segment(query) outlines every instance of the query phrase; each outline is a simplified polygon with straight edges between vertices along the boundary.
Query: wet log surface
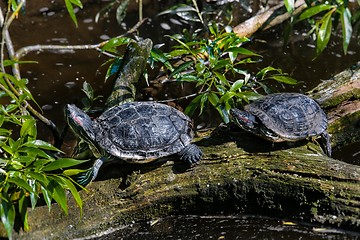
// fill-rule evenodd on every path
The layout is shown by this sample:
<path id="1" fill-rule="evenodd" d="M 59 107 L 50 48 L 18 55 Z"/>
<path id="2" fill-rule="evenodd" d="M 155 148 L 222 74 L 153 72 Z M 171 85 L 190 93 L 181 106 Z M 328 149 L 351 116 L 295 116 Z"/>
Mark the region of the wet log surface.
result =
<path id="1" fill-rule="evenodd" d="M 190 167 L 174 158 L 168 158 L 141 165 L 132 165 L 119 162 L 109 163 L 101 169 L 99 179 L 87 186 L 88 191 L 82 191 L 84 204 L 82 217 L 72 198 L 69 196 L 69 216 L 65 215 L 55 203 L 50 214 L 46 206 L 36 208 L 29 213 L 30 232 L 20 232 L 15 234 L 15 238 L 28 239 L 69 239 L 97 235 L 135 221 L 155 219 L 164 215 L 189 213 L 196 214 L 213 213 L 244 214 L 259 214 L 315 223 L 357 231 L 360 229 L 360 167 L 333 159 L 325 156 L 317 142 L 301 141 L 294 144 L 282 143 L 273 144 L 229 125 L 199 134 L 198 145 L 204 153 L 202 161 L 195 166 Z M 332 106 L 324 107 L 330 117 L 333 113 L 338 118 L 354 114 L 351 141 L 359 141 L 359 106 L 349 111 L 334 112 L 337 107 L 359 101 L 359 95 L 353 94 L 352 96 L 341 100 Z M 331 143 L 336 147 L 342 145 L 349 141 L 337 140 L 336 136 L 346 128 L 346 124 L 340 129 L 336 126 L 337 122 L 330 119 L 329 130 L 335 140 Z M 358 91 L 359 75 L 359 64 L 351 69 L 346 85 L 351 78 Z M 327 92 L 335 86 L 331 85 L 323 91 Z M 321 91 L 316 89 L 313 94 Z"/>

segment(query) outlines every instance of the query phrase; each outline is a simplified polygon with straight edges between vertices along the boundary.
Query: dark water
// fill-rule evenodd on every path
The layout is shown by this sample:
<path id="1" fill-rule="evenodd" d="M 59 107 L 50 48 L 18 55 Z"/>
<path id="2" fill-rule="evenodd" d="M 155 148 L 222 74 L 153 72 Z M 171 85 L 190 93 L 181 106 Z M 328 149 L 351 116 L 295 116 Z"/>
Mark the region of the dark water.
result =
<path id="1" fill-rule="evenodd" d="M 117 230 L 113 229 L 110 234 L 105 234 L 104 236 L 92 237 L 92 239 L 101 240 L 121 239 L 126 240 L 160 240 L 164 239 L 179 240 L 211 240 L 209 239 L 218 240 L 241 240 L 256 239 L 267 240 L 288 239 L 294 240 L 298 239 L 305 240 L 320 240 L 318 239 L 341 240 L 360 239 L 360 233 L 347 232 L 337 229 L 326 228 L 274 219 L 265 218 L 257 216 L 178 216 L 176 217 L 170 217 L 149 222 L 144 222 L 127 226 Z"/>
<path id="2" fill-rule="evenodd" d="M 248 217 L 212 217 L 188 216 L 162 219 L 157 222 L 135 224 L 126 229 L 112 233 L 98 239 L 116 239 L 122 237 L 126 239 L 301 239 L 358 239 L 360 237 L 333 230 L 323 230 L 312 226 L 298 225 L 288 225 L 279 220 Z M 84 95 L 80 89 L 84 81 L 88 81 L 94 88 L 96 94 L 106 96 L 109 92 L 111 87 L 109 83 L 103 82 L 107 66 L 101 66 L 108 58 L 93 50 L 81 50 L 83 51 L 57 53 L 51 52 L 38 52 L 27 55 L 23 60 L 36 60 L 38 64 L 31 64 L 21 66 L 22 75 L 30 80 L 29 87 L 41 107 L 45 116 L 55 122 L 60 129 L 64 128 L 63 106 L 68 103 L 79 103 Z M 88 2 L 77 15 L 80 27 L 76 29 L 64 9 L 47 1 L 36 3 L 28 0 L 28 8 L 33 9 L 15 21 L 11 29 L 15 48 L 35 44 L 93 44 L 124 33 L 124 28 L 116 23 L 113 12 L 107 18 L 103 18 L 99 23 L 95 23 L 94 17 L 104 4 Z M 282 39 L 274 32 L 270 32 L 257 37 L 268 44 L 258 41 L 254 42 L 248 45 L 264 56 L 264 61 L 258 65 L 249 67 L 251 71 L 256 71 L 263 67 L 271 65 L 282 69 L 300 81 L 300 85 L 292 86 L 279 85 L 279 91 L 293 91 L 306 92 L 316 85 L 321 81 L 329 78 L 360 60 L 359 47 L 354 40 L 349 48 L 349 55 L 343 56 L 341 41 L 333 41 L 321 56 L 314 60 L 314 45 L 312 41 L 303 39 L 303 32 L 298 32 L 290 45 L 284 48 L 279 43 Z M 170 5 L 177 1 L 153 1 L 151 5 L 144 6 L 144 16 L 152 18 L 139 29 L 139 33 L 143 38 L 150 37 L 155 44 L 164 42 L 164 35 L 179 31 L 183 27 L 173 23 L 164 17 L 154 17 L 156 13 L 166 9 L 166 4 Z M 160 100 L 166 97 L 175 96 L 182 93 L 181 89 L 177 93 L 172 86 L 166 84 L 159 86 L 150 86 L 150 93 L 144 96 Z M 336 158 L 345 159 L 356 164 L 360 164 L 360 144 L 354 144 L 335 154 Z M 44 127 L 39 127 L 39 133 L 46 141 L 53 141 L 50 131 Z M 126 19 L 126 24 L 129 28 L 137 22 L 137 12 L 133 11 Z M 72 136 L 68 136 L 68 141 L 64 147 L 71 145 Z M 201 118 L 197 123 L 203 125 Z M 129 235 L 122 235 L 125 231 Z"/>

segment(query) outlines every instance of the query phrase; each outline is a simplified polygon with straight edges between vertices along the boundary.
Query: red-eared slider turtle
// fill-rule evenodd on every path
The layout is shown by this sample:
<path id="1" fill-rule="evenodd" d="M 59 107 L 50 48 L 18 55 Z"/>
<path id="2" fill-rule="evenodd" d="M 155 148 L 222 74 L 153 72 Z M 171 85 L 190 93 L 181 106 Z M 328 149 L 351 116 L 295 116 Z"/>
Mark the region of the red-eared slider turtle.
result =
<path id="1" fill-rule="evenodd" d="M 320 135 L 323 140 L 325 148 L 325 153 L 329 156 L 331 156 L 331 151 L 330 138 L 327 132 L 327 118 L 324 112 L 314 100 L 302 94 L 296 93 L 275 93 L 263 97 L 249 104 L 244 107 L 245 111 L 237 109 L 231 109 L 230 113 L 234 122 L 242 128 L 248 131 L 273 142 L 292 141 L 296 141 L 310 137 Z"/>
<path id="2" fill-rule="evenodd" d="M 75 132 L 93 148 L 96 148 L 103 156 L 98 159 L 90 170 L 79 179 L 79 183 L 85 185 L 95 178 L 102 163 L 107 160 L 114 157 L 133 163 L 145 163 L 161 157 L 177 154 L 181 160 L 191 164 L 200 160 L 202 153 L 200 149 L 195 145 L 191 143 L 193 136 L 191 120 L 181 112 L 174 108 L 163 104 L 152 102 L 131 102 L 115 106 L 105 111 L 101 116 L 92 121 L 87 114 L 74 105 L 67 105 L 66 110 L 66 117 L 69 124 Z"/>

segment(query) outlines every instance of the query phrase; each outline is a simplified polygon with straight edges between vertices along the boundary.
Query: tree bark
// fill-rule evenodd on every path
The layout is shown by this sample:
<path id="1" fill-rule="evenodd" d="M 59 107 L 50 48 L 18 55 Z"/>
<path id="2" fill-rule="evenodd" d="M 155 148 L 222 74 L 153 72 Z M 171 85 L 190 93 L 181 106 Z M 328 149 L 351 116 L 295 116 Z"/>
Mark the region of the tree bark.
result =
<path id="1" fill-rule="evenodd" d="M 327 157 L 316 142 L 302 141 L 290 145 L 286 143 L 272 143 L 258 138 L 231 125 L 199 134 L 197 145 L 202 149 L 204 156 L 200 163 L 190 168 L 174 158 L 168 158 L 141 165 L 132 165 L 119 162 L 110 163 L 100 171 L 101 178 L 87 186 L 88 191 L 81 191 L 84 203 L 82 217 L 73 200 L 69 196 L 69 216 L 65 215 L 55 203 L 50 213 L 45 205 L 29 212 L 30 233 L 20 231 L 13 236 L 20 239 L 69 239 L 99 234 L 135 221 L 155 219 L 166 215 L 190 213 L 197 214 L 225 212 L 231 214 L 260 214 L 339 227 L 356 231 L 360 230 L 360 167 Z M 359 104 L 359 63 L 354 68 L 346 71 L 327 82 L 338 82 L 337 77 L 347 75 L 347 80 L 339 85 L 331 94 L 334 85 L 332 85 L 312 91 L 311 95 L 319 100 L 331 118 L 332 113 L 340 119 L 339 112 L 333 112 L 338 108 L 343 109 L 344 104 Z M 330 99 L 345 86 L 352 86 L 349 90 L 357 92 L 349 97 L 338 100 L 336 104 L 327 105 L 321 97 L 330 92 Z M 344 124 L 338 130 L 336 120 L 330 119 L 329 130 L 333 137 L 333 145 L 339 147 L 349 141 L 338 140 L 337 136 L 348 126 Z M 359 124 L 360 108 L 355 106 L 354 110 L 340 112 L 342 116 L 354 115 L 354 125 Z M 359 126 L 354 130 L 353 140 L 359 141 Z M 317 97 L 316 93 L 324 91 Z"/>

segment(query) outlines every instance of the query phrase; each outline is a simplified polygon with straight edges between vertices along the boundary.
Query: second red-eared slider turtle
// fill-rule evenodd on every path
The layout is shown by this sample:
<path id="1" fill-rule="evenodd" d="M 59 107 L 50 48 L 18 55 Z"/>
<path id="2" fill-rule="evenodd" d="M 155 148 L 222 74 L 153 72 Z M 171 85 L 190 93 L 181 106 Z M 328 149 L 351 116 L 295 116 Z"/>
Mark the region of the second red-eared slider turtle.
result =
<path id="1" fill-rule="evenodd" d="M 237 109 L 231 109 L 230 113 L 235 123 L 244 129 L 266 139 L 274 142 L 291 141 L 296 141 L 310 137 L 320 135 L 323 140 L 325 148 L 325 153 L 329 156 L 331 156 L 331 151 L 330 138 L 327 132 L 327 118 L 324 112 L 314 100 L 302 94 L 296 93 L 275 93 L 263 97 L 249 104 L 244 107 L 245 111 Z"/>
<path id="2" fill-rule="evenodd" d="M 103 162 L 111 158 L 119 158 L 131 163 L 145 163 L 161 157 L 177 154 L 181 160 L 191 164 L 200 160 L 202 153 L 200 149 L 195 145 L 191 143 L 193 136 L 191 120 L 181 112 L 174 108 L 163 104 L 152 102 L 130 102 L 113 107 L 107 110 L 99 117 L 93 120 L 84 112 L 74 105 L 67 105 L 66 110 L 66 117 L 69 124 L 76 133 L 91 146 L 103 155 L 95 162 L 93 167 L 77 181 L 81 184 L 85 185 L 96 177 L 99 169 Z"/>

